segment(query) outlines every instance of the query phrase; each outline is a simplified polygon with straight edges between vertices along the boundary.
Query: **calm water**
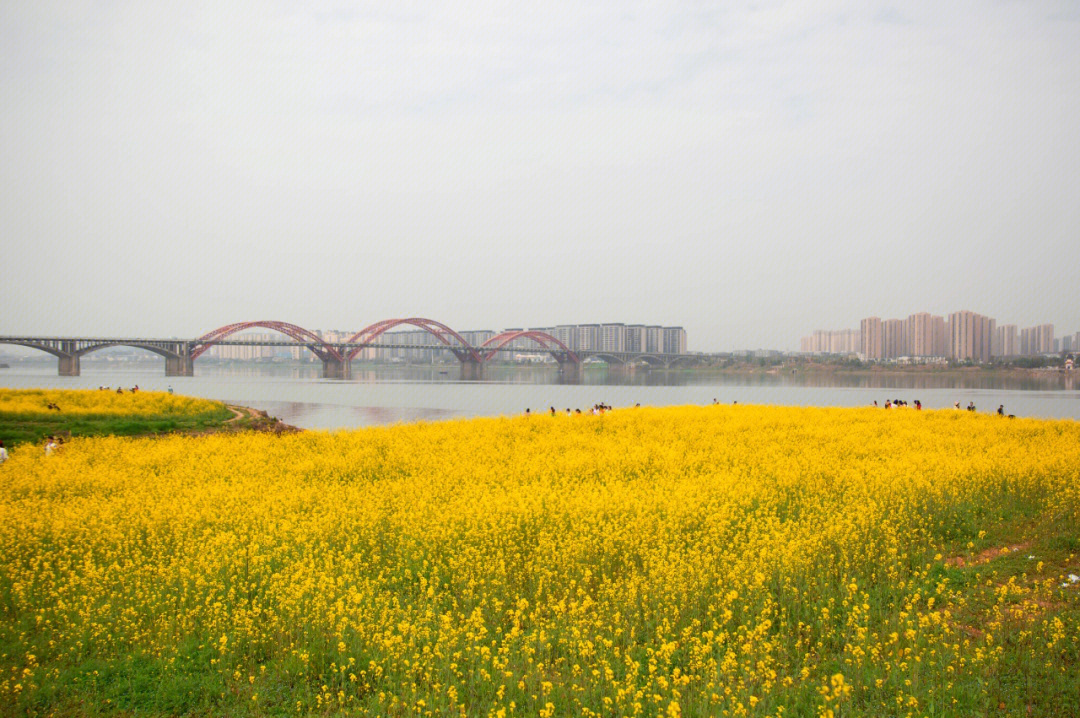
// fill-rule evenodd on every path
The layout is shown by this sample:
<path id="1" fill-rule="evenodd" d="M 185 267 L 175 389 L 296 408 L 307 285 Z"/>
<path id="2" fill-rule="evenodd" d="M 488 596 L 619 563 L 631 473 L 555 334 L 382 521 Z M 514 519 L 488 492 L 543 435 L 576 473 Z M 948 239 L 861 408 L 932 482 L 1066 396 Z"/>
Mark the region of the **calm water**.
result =
<path id="1" fill-rule="evenodd" d="M 483 382 L 463 382 L 456 379 L 456 366 L 386 367 L 375 370 L 355 370 L 352 381 L 319 379 L 319 367 L 260 365 L 218 366 L 208 363 L 196 365 L 196 377 L 165 377 L 161 361 L 127 364 L 83 360 L 81 377 L 57 377 L 55 364 L 15 364 L 0 371 L 0 387 L 89 388 L 139 385 L 144 390 L 165 390 L 171 385 L 176 393 L 221 400 L 262 409 L 290 424 L 306 428 L 339 428 L 480 415 L 486 416 L 519 414 L 529 407 L 533 412 L 591 407 L 600 401 L 614 406 L 707 404 L 712 402 L 814 406 L 862 406 L 891 399 L 921 400 L 925 408 L 945 408 L 974 401 L 979 411 L 991 412 L 1003 403 L 1008 414 L 1080 419 L 1080 378 L 1012 379 L 976 373 L 964 376 L 836 376 L 776 374 L 739 376 L 689 372 L 640 371 L 629 375 L 589 368 L 582 384 L 562 384 L 556 371 L 546 368 L 490 368 Z"/>

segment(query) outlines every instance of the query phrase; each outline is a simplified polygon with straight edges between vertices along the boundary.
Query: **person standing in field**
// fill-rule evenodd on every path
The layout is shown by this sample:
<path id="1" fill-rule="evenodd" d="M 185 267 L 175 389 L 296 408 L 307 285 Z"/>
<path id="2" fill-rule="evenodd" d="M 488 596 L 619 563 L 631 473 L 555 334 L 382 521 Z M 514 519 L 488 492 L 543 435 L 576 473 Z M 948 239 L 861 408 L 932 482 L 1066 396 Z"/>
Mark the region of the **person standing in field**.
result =
<path id="1" fill-rule="evenodd" d="M 0 441 L 0 464 L 4 463 L 8 458 L 8 452 L 4 446 L 3 441 Z"/>
<path id="2" fill-rule="evenodd" d="M 53 437 L 49 436 L 46 444 L 44 448 L 45 456 L 51 456 L 56 451 L 57 445 Z"/>

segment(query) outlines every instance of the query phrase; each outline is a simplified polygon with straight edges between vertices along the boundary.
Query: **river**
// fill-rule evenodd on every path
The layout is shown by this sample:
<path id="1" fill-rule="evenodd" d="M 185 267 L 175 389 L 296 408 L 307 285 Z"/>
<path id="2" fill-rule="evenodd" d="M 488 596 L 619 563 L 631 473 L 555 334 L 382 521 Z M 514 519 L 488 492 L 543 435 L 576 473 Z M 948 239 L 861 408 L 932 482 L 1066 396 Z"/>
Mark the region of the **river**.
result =
<path id="1" fill-rule="evenodd" d="M 992 412 L 1002 403 L 1006 412 L 1020 416 L 1080 419 L 1080 378 L 1055 376 L 1040 378 L 1000 376 L 987 371 L 967 374 L 764 374 L 726 374 L 690 371 L 639 371 L 628 375 L 589 367 L 581 384 L 561 383 L 559 373 L 548 367 L 487 367 L 484 381 L 459 381 L 455 366 L 355 368 L 353 380 L 321 380 L 318 365 L 197 364 L 195 377 L 165 377 L 161 361 L 135 362 L 84 361 L 80 377 L 59 377 L 53 362 L 18 363 L 0 371 L 0 387 L 83 388 L 139 386 L 143 390 L 165 390 L 171 386 L 176 393 L 221 400 L 264 410 L 285 422 L 303 428 L 332 429 L 459 417 L 509 415 L 569 408 L 586 410 L 599 401 L 614 406 L 704 405 L 712 402 L 812 406 L 864 406 L 889 399 L 920 400 L 925 408 L 945 408 L 974 402 L 979 411 Z"/>

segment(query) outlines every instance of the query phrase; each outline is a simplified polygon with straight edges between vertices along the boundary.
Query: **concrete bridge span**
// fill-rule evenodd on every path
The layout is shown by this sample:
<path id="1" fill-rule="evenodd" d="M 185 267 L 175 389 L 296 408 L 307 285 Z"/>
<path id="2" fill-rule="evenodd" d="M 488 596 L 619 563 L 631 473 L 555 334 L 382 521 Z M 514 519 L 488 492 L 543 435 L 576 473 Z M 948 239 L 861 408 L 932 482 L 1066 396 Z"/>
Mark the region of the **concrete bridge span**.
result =
<path id="1" fill-rule="evenodd" d="M 327 342 L 317 334 L 294 324 L 273 320 L 241 322 L 223 326 L 194 339 L 32 336 L 0 336 L 0 342 L 34 348 L 57 357 L 60 376 L 79 376 L 81 357 L 106 347 L 123 346 L 144 349 L 165 358 L 165 376 L 193 376 L 195 360 L 216 345 L 305 347 L 323 363 L 323 378 L 348 379 L 351 375 L 350 362 L 364 349 L 430 349 L 450 352 L 460 361 L 462 379 L 473 380 L 482 379 L 484 366 L 501 353 L 522 351 L 521 341 L 535 345 L 536 351 L 550 354 L 556 361 L 565 376 L 572 381 L 581 380 L 584 361 L 596 358 L 618 367 L 629 367 L 638 364 L 667 368 L 681 362 L 704 361 L 704 355 L 679 355 L 641 352 L 573 351 L 550 333 L 534 330 L 511 330 L 495 335 L 478 347 L 473 347 L 459 334 L 445 325 L 430 319 L 412 317 L 384 320 L 370 325 L 343 342 Z M 394 344 L 384 341 L 386 332 L 403 324 L 428 332 L 436 343 L 430 345 Z M 281 341 L 245 341 L 233 336 L 251 328 L 266 328 L 284 335 Z"/>

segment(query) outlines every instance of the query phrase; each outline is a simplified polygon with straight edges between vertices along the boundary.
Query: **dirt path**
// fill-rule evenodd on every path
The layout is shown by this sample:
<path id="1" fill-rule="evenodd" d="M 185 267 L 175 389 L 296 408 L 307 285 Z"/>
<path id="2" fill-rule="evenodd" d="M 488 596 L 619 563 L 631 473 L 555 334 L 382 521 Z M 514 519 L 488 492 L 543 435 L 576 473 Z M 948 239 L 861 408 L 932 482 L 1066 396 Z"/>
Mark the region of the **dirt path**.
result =
<path id="1" fill-rule="evenodd" d="M 258 415 L 256 411 L 247 407 L 231 405 L 225 405 L 233 414 L 233 417 L 223 422 L 226 424 L 230 424 L 246 417 L 253 419 L 257 417 Z"/>
<path id="2" fill-rule="evenodd" d="M 296 433 L 303 430 L 284 423 L 275 418 L 269 416 L 267 412 L 240 405 L 225 405 L 234 416 L 223 423 L 223 429 L 232 431 L 241 420 L 247 420 L 244 428 L 259 431 L 271 432 L 276 434 L 289 433 Z"/>

